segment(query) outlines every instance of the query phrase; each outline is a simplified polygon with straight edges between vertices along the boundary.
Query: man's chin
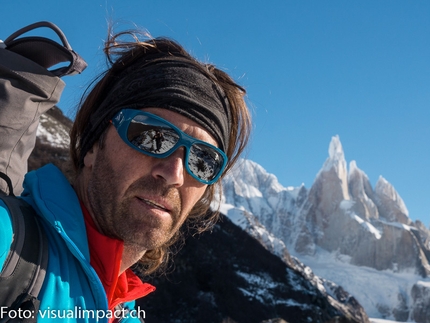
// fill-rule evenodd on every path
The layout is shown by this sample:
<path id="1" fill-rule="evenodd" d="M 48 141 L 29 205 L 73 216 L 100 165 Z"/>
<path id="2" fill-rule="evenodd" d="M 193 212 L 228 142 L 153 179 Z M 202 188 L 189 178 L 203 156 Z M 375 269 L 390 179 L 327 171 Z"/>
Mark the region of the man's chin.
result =
<path id="1" fill-rule="evenodd" d="M 143 236 L 133 237 L 135 238 L 130 239 L 130 237 L 124 239 L 124 246 L 127 247 L 133 248 L 137 251 L 141 251 L 158 249 L 159 248 L 166 244 L 170 239 L 170 238 L 164 235 L 160 236 L 159 234 L 150 233 L 152 234 L 146 234 Z"/>

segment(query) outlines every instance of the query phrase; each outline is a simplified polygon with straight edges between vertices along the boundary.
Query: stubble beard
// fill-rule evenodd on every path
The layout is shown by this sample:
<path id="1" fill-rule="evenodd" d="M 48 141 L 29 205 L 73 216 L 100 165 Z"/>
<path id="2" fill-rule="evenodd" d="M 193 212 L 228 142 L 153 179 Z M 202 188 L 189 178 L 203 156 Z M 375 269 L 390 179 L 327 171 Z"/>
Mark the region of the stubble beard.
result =
<path id="1" fill-rule="evenodd" d="M 162 181 L 149 176 L 144 177 L 137 180 L 128 187 L 124 193 L 117 192 L 115 183 L 121 183 L 121 175 L 113 169 L 107 158 L 102 157 L 99 151 L 100 160 L 94 164 L 91 178 L 89 182 L 87 191 L 89 203 L 96 222 L 103 234 L 110 237 L 124 241 L 125 246 L 133 246 L 137 250 L 153 250 L 165 244 L 174 234 L 179 228 L 181 216 L 181 199 L 178 191 L 173 188 L 166 187 Z M 168 200 L 172 206 L 170 222 L 162 221 L 158 218 L 144 212 L 137 213 L 131 204 L 136 203 L 136 195 L 146 195 L 153 196 L 161 196 Z"/>

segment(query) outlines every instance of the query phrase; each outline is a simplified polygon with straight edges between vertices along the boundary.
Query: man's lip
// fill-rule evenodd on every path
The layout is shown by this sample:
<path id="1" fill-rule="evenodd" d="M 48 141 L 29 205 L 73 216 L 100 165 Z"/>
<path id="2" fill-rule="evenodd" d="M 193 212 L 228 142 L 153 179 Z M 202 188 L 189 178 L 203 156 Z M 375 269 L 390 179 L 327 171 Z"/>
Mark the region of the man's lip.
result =
<path id="1" fill-rule="evenodd" d="M 137 196 L 138 199 L 148 204 L 152 205 L 161 209 L 167 212 L 171 212 L 172 208 L 167 201 L 162 200 L 154 198 L 145 197 L 141 196 Z"/>

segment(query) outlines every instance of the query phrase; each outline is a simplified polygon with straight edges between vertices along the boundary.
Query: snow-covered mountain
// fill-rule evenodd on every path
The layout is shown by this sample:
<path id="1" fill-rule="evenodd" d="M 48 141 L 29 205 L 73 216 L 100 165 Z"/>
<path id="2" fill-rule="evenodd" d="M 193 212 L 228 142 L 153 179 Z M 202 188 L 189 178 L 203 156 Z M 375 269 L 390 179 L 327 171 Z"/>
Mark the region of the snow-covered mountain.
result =
<path id="1" fill-rule="evenodd" d="M 295 188 L 281 186 L 274 175 L 268 173 L 260 166 L 250 160 L 243 160 L 224 180 L 222 211 L 245 230 L 265 244 L 267 249 L 284 258 L 288 252 L 312 268 L 317 275 L 341 285 L 361 303 L 370 317 L 395 319 L 399 321 L 430 322 L 430 268 L 429 264 L 430 254 L 429 245 L 430 231 L 420 221 L 412 222 L 403 201 L 392 185 L 381 176 L 373 190 L 366 173 L 358 168 L 356 161 L 351 161 L 348 169 L 339 136 L 334 136 L 329 146 L 329 155 L 309 190 L 302 186 Z"/>
<path id="2" fill-rule="evenodd" d="M 58 167 L 71 179 L 72 173 L 72 167 L 70 163 L 69 150 L 70 139 L 69 132 L 72 125 L 72 121 L 64 115 L 58 107 L 54 107 L 41 115 L 37 131 L 36 146 L 29 158 L 28 163 L 28 170 L 36 169 L 48 163 L 53 163 Z"/>

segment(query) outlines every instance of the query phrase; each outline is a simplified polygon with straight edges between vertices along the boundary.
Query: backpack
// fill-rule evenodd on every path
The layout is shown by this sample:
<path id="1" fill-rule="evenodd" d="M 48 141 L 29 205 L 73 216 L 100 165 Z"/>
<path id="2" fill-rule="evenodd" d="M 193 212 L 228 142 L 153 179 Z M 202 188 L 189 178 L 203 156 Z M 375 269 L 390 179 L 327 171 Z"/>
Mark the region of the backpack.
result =
<path id="1" fill-rule="evenodd" d="M 33 208 L 23 200 L 14 196 L 13 191 L 12 184 L 8 176 L 0 172 L 0 177 L 5 180 L 9 188 L 9 196 L 0 190 L 0 198 L 8 207 L 11 218 L 14 234 L 10 250 L 0 274 L 0 303 L 2 307 L 7 307 L 6 312 L 6 316 L 0 318 L 0 322 L 36 322 L 37 315 L 39 308 L 40 302 L 37 298 L 43 283 L 45 277 L 48 261 L 48 242 L 39 219 Z M 22 315 L 15 315 L 21 311 Z"/>
<path id="2" fill-rule="evenodd" d="M 27 169 L 27 160 L 34 147 L 40 115 L 48 110 L 58 103 L 65 85 L 61 77 L 81 73 L 88 64 L 72 49 L 63 32 L 55 25 L 49 22 L 37 22 L 19 30 L 6 38 L 4 42 L 0 40 L 0 170 L 9 176 L 12 182 L 15 194 L 19 195 L 22 190 L 22 182 Z M 58 43 L 45 37 L 29 36 L 22 37 L 25 33 L 41 27 L 52 29 L 60 39 Z M 0 189 L 7 192 L 8 188 L 3 181 L 0 181 Z"/>
<path id="3" fill-rule="evenodd" d="M 62 31 L 54 24 L 45 21 L 32 24 L 17 31 L 8 37 L 4 42 L 0 41 L 0 176 L 6 183 L 0 181 L 0 198 L 9 209 L 13 230 L 13 240 L 7 257 L 0 273 L 0 303 L 1 309 L 0 322 L 36 322 L 40 302 L 38 298 L 45 276 L 48 262 L 48 242 L 39 217 L 29 204 L 14 195 L 14 188 L 18 192 L 27 169 L 27 159 L 34 147 L 39 115 L 57 103 L 65 84 L 59 78 L 63 76 L 81 73 L 88 65 L 71 47 Z M 24 33 L 40 27 L 47 27 L 54 31 L 60 39 L 62 44 L 47 38 L 34 36 L 20 37 Z"/>

